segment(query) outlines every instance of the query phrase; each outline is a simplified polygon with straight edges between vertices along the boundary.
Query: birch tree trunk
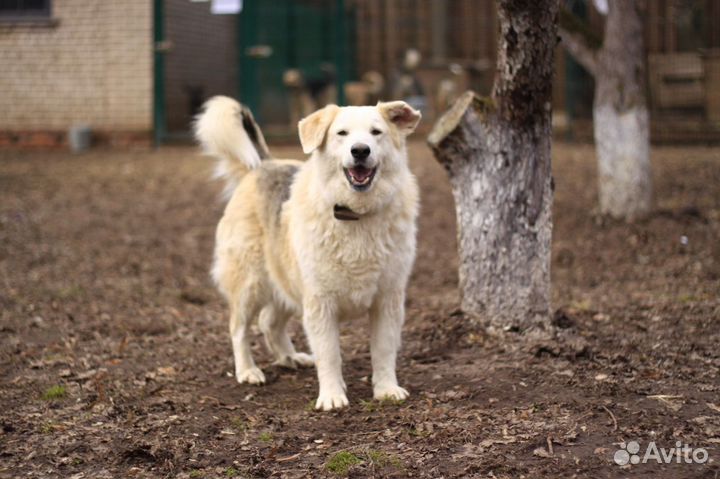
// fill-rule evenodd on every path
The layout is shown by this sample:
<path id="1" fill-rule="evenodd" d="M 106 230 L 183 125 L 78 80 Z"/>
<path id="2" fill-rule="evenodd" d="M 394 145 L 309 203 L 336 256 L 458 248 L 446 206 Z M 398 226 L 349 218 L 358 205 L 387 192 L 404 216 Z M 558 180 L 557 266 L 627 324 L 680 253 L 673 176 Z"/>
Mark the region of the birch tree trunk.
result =
<path id="1" fill-rule="evenodd" d="M 649 154 L 649 118 L 644 88 L 645 58 L 641 17 L 636 0 L 610 0 L 603 47 L 599 52 L 593 115 L 595 139 L 598 157 L 600 211 L 614 217 L 632 220 L 645 215 L 650 211 L 652 194 L 651 173 Z"/>
<path id="2" fill-rule="evenodd" d="M 428 139 L 436 157 L 448 172 L 455 200 L 460 261 L 459 276 L 463 310 L 497 327 L 522 331 L 550 330 L 550 268 L 552 183 L 550 154 L 551 140 L 551 91 L 553 71 L 553 54 L 556 43 L 558 0 L 499 0 L 498 5 L 500 28 L 497 74 L 491 98 L 482 98 L 468 91 L 436 123 Z"/>
<path id="3" fill-rule="evenodd" d="M 593 114 L 594 135 L 598 159 L 599 200 L 601 213 L 617 218 L 632 220 L 645 216 L 650 211 L 652 204 L 652 177 L 649 152 L 649 118 L 644 86 L 645 78 L 645 53 L 643 43 L 642 21 L 637 0 L 609 0 L 609 8 L 602 47 L 595 52 L 579 33 L 561 29 L 561 37 L 566 48 L 596 79 Z"/>

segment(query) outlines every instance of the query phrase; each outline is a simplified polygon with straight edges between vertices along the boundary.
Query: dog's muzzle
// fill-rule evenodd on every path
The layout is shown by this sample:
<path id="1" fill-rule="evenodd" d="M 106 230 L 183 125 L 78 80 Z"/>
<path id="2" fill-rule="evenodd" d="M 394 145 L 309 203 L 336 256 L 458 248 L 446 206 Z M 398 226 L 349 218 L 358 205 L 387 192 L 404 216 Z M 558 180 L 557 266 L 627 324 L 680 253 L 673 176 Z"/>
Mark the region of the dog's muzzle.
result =
<path id="1" fill-rule="evenodd" d="M 373 180 L 378 167 L 370 168 L 361 165 L 357 165 L 350 168 L 343 168 L 346 177 L 352 187 L 357 191 L 364 191 L 369 188 Z"/>
<path id="2" fill-rule="evenodd" d="M 369 188 L 372 182 L 376 172 L 377 167 L 368 166 L 375 162 L 370 158 L 371 149 L 367 144 L 361 143 L 354 143 L 350 150 L 353 160 L 352 166 L 344 167 L 344 172 L 351 186 L 357 191 L 363 191 Z"/>

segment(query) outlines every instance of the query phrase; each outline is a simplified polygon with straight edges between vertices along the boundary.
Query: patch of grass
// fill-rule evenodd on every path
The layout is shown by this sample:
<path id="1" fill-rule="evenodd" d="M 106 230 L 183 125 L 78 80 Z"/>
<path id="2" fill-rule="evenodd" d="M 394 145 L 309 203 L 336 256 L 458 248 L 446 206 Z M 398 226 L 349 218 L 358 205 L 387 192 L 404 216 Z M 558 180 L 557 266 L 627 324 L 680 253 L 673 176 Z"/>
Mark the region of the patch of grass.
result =
<path id="1" fill-rule="evenodd" d="M 358 455 L 348 451 L 341 451 L 332 455 L 326 463 L 325 468 L 332 473 L 343 476 L 346 475 L 351 467 L 364 462 Z"/>
<path id="2" fill-rule="evenodd" d="M 48 422 L 43 423 L 40 427 L 40 432 L 44 434 L 49 434 L 53 432 L 54 431 L 54 427 L 53 423 L 48 421 Z"/>
<path id="3" fill-rule="evenodd" d="M 237 416 L 235 417 L 230 420 L 232 427 L 239 432 L 244 432 L 248 430 L 249 428 L 245 420 L 241 417 Z"/>
<path id="4" fill-rule="evenodd" d="M 402 463 L 398 457 L 378 450 L 368 450 L 366 454 L 369 461 L 373 466 L 380 467 L 393 466 L 398 468 L 402 468 Z"/>
<path id="5" fill-rule="evenodd" d="M 268 432 L 261 432 L 259 436 L 260 441 L 265 442 L 271 442 L 273 439 L 272 434 Z"/>
<path id="6" fill-rule="evenodd" d="M 63 299 L 63 300 L 81 297 L 84 295 L 85 291 L 81 286 L 77 285 L 71 285 L 71 286 L 63 288 L 57 291 L 55 296 L 59 299 Z"/>
<path id="7" fill-rule="evenodd" d="M 590 301 L 588 300 L 575 300 L 570 303 L 570 308 L 583 312 L 591 311 L 592 309 L 592 305 Z"/>
<path id="8" fill-rule="evenodd" d="M 305 405 L 304 410 L 307 412 L 314 412 L 315 410 L 315 400 L 311 400 Z"/>
<path id="9" fill-rule="evenodd" d="M 415 437 L 424 438 L 429 436 L 430 432 L 425 430 L 421 430 L 415 427 L 411 428 L 410 428 L 409 432 L 410 436 Z"/>
<path id="10" fill-rule="evenodd" d="M 374 412 L 378 410 L 378 408 L 379 404 L 374 401 L 362 400 L 361 398 L 360 402 L 361 406 L 365 412 Z"/>
<path id="11" fill-rule="evenodd" d="M 49 401 L 60 399 L 66 397 L 67 393 L 65 386 L 59 385 L 55 385 L 46 390 L 42 395 L 42 399 Z"/>
<path id="12" fill-rule="evenodd" d="M 239 471 L 233 467 L 228 467 L 225 471 L 225 476 L 228 477 L 236 477 L 239 475 Z"/>
<path id="13" fill-rule="evenodd" d="M 381 468 L 390 466 L 401 469 L 403 468 L 403 464 L 397 456 L 379 450 L 369 449 L 359 453 L 348 451 L 340 451 L 332 455 L 327 461 L 325 465 L 325 469 L 334 474 L 341 476 L 347 475 L 350 469 L 354 466 L 361 464 L 366 464 L 374 467 Z"/>
<path id="14" fill-rule="evenodd" d="M 683 294 L 679 296 L 678 297 L 678 301 L 682 303 L 689 303 L 696 302 L 700 300 L 701 299 L 691 294 Z"/>
<path id="15" fill-rule="evenodd" d="M 203 473 L 201 470 L 195 469 L 190 472 L 189 477 L 195 479 L 201 478 L 203 477 Z"/>
<path id="16" fill-rule="evenodd" d="M 384 407 L 400 406 L 404 404 L 405 400 L 399 400 L 391 398 L 384 398 L 380 400 L 360 400 L 361 406 L 365 412 L 374 412 L 379 410 Z"/>
<path id="17" fill-rule="evenodd" d="M 405 402 L 405 400 L 400 399 L 396 399 L 388 397 L 386 397 L 378 401 L 383 406 L 402 406 Z"/>

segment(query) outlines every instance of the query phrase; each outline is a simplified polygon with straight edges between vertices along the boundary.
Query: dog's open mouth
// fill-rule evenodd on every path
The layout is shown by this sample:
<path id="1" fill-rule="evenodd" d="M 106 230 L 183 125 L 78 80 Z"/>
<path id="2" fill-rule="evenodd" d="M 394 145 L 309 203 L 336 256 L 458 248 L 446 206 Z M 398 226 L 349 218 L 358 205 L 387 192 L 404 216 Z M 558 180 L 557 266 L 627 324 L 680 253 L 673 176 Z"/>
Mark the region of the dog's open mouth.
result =
<path id="1" fill-rule="evenodd" d="M 351 168 L 344 168 L 344 172 L 350 184 L 355 190 L 362 191 L 368 188 L 372 182 L 376 172 L 377 168 L 366 168 L 362 166 L 358 166 Z"/>

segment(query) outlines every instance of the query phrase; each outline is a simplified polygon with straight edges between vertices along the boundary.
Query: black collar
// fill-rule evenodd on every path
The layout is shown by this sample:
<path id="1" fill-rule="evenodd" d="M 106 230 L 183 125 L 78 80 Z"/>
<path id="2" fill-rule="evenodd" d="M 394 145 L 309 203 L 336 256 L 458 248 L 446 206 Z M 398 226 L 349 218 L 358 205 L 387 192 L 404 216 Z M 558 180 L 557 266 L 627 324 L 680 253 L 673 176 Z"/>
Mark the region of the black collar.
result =
<path id="1" fill-rule="evenodd" d="M 360 219 L 360 215 L 352 210 L 348 207 L 341 205 L 336 204 L 333 209 L 333 213 L 335 218 L 342 221 L 356 221 Z"/>

